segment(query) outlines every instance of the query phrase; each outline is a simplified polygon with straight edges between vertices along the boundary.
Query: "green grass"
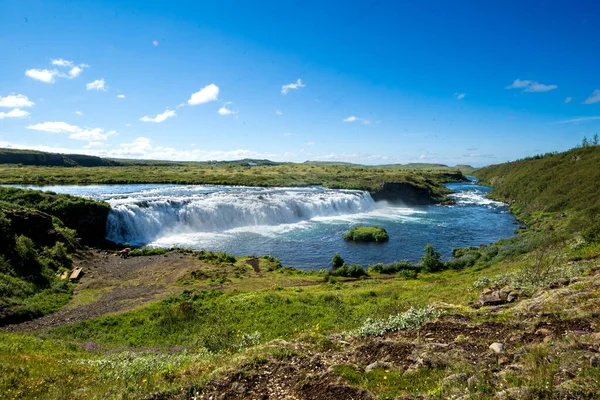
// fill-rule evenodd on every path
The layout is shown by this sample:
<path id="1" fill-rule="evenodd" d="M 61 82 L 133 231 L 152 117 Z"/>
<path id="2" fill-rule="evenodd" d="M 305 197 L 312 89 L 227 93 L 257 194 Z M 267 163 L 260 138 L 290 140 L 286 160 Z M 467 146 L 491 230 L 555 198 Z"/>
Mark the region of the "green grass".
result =
<path id="1" fill-rule="evenodd" d="M 380 243 L 388 241 L 389 237 L 387 232 L 384 228 L 375 226 L 361 226 L 359 227 L 354 227 L 344 234 L 344 240 L 348 241 L 363 242 L 375 242 Z"/>
<path id="2" fill-rule="evenodd" d="M 544 225 L 559 225 L 562 221 L 571 219 L 576 215 L 580 217 L 573 220 L 572 232 L 588 224 L 594 215 L 600 214 L 600 200 L 598 183 L 600 179 L 600 146 L 590 146 L 559 153 L 549 153 L 545 155 L 487 167 L 477 170 L 474 174 L 485 184 L 492 185 L 491 197 L 511 203 L 513 212 L 530 223 L 542 216 L 551 217 L 546 219 Z M 540 215 L 540 211 L 546 213 Z"/>
<path id="3" fill-rule="evenodd" d="M 439 201 L 447 200 L 444 196 L 450 192 L 442 183 L 465 179 L 459 170 L 439 170 L 425 171 L 386 169 L 371 167 L 324 166 L 297 164 L 269 165 L 250 167 L 231 164 L 199 165 L 129 165 L 123 166 L 76 168 L 5 165 L 0 165 L 0 184 L 48 185 L 59 184 L 162 183 L 189 184 L 217 184 L 277 187 L 289 186 L 298 187 L 314 185 L 321 185 L 331 188 L 368 190 L 374 192 L 380 191 L 384 182 L 405 182 L 419 188 L 424 188 L 435 199 Z"/>

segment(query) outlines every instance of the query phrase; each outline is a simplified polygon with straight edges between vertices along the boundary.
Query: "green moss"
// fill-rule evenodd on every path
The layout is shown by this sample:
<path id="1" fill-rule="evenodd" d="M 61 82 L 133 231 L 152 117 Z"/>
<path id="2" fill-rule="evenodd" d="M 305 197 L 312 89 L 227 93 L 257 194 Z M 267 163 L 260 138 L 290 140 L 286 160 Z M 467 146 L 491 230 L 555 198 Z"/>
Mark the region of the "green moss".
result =
<path id="1" fill-rule="evenodd" d="M 344 240 L 348 241 L 365 242 L 375 242 L 379 243 L 388 241 L 389 237 L 385 229 L 381 227 L 372 226 L 372 227 L 365 226 L 361 227 L 354 227 L 344 234 Z"/>

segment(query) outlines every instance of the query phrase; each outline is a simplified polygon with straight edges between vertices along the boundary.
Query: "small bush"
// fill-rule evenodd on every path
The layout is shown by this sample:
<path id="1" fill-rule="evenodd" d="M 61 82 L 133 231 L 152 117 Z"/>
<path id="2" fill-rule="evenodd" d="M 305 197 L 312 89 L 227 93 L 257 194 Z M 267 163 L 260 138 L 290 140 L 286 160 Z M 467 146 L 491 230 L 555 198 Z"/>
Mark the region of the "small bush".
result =
<path id="1" fill-rule="evenodd" d="M 431 244 L 427 244 L 425 248 L 424 254 L 421 260 L 421 264 L 424 270 L 428 272 L 438 272 L 443 270 L 445 266 L 441 260 L 441 256 L 439 252 L 437 252 Z"/>
<path id="2" fill-rule="evenodd" d="M 357 278 L 363 276 L 368 276 L 368 274 L 361 265 L 344 265 L 336 269 L 331 274 L 335 276 Z"/>
<path id="3" fill-rule="evenodd" d="M 582 235 L 583 239 L 588 243 L 600 243 L 600 217 L 594 224 L 585 229 Z"/>
<path id="4" fill-rule="evenodd" d="M 339 253 L 335 253 L 332 259 L 332 265 L 334 269 L 336 269 L 342 267 L 345 263 L 345 262 L 341 256 L 340 257 Z"/>
<path id="5" fill-rule="evenodd" d="M 388 332 L 393 332 L 401 330 L 417 329 L 424 323 L 438 317 L 442 314 L 442 310 L 437 310 L 431 307 L 423 308 L 419 309 L 411 307 L 410 309 L 402 313 L 394 315 L 390 315 L 387 319 L 376 319 L 368 318 L 361 327 L 348 333 L 353 336 L 381 336 Z"/>
<path id="6" fill-rule="evenodd" d="M 381 227 L 355 227 L 348 231 L 344 236 L 344 240 L 348 241 L 369 242 L 375 242 L 379 243 L 388 241 L 389 237 L 385 229 Z"/>
<path id="7" fill-rule="evenodd" d="M 420 266 L 411 263 L 407 260 L 401 260 L 396 262 L 388 264 L 379 263 L 369 266 L 369 272 L 384 274 L 395 274 L 401 271 L 414 271 L 415 273 L 420 270 Z"/>

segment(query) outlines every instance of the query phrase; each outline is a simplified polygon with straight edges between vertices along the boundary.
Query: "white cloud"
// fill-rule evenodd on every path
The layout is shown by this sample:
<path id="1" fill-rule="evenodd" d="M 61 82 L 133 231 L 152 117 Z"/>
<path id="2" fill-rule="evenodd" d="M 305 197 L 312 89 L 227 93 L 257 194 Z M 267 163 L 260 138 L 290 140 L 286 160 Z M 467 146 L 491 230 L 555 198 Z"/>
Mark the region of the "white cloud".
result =
<path id="1" fill-rule="evenodd" d="M 170 117 L 172 117 L 176 116 L 176 112 L 174 110 L 170 110 L 166 109 L 164 113 L 158 114 L 154 117 L 145 116 L 141 118 L 140 117 L 140 121 L 148 122 L 152 122 L 159 123 L 164 121 Z"/>
<path id="2" fill-rule="evenodd" d="M 45 83 L 55 83 L 55 77 L 59 75 L 59 73 L 56 69 L 52 70 L 44 69 L 43 70 L 37 69 L 30 69 L 25 72 L 25 75 L 33 79 L 35 79 Z"/>
<path id="3" fill-rule="evenodd" d="M 93 141 L 91 142 L 89 142 L 88 145 L 84 146 L 84 148 L 88 149 L 94 147 L 100 147 L 104 146 L 104 144 L 103 142 Z"/>
<path id="4" fill-rule="evenodd" d="M 159 46 L 159 42 L 155 40 L 151 43 L 156 47 Z"/>
<path id="5" fill-rule="evenodd" d="M 305 143 L 307 146 L 313 146 L 315 143 L 311 141 L 309 141 Z"/>
<path id="6" fill-rule="evenodd" d="M 218 113 L 223 116 L 235 114 L 237 114 L 237 112 L 235 112 L 228 108 L 226 107 L 232 102 L 226 102 L 218 111 Z"/>
<path id="7" fill-rule="evenodd" d="M 590 121 L 596 120 L 600 120 L 600 116 L 591 116 L 589 117 L 580 117 L 567 120 L 565 120 L 557 122 L 557 123 L 561 124 L 566 123 L 576 123 Z"/>
<path id="8" fill-rule="evenodd" d="M 547 85 L 539 83 L 534 81 L 528 80 L 524 80 L 516 79 L 512 84 L 506 87 L 506 89 L 523 89 L 523 92 L 546 92 L 558 88 L 558 85 Z"/>
<path id="9" fill-rule="evenodd" d="M 77 66 L 74 66 L 69 72 L 70 77 L 74 78 L 80 75 L 83 70 L 81 67 Z"/>
<path id="10" fill-rule="evenodd" d="M 65 122 L 57 121 L 59 122 L 45 122 L 40 124 L 32 125 L 27 126 L 27 129 L 37 130 L 40 131 L 52 133 L 75 133 L 81 131 L 79 127 L 69 124 Z"/>
<path id="11" fill-rule="evenodd" d="M 86 84 L 86 86 L 87 90 L 91 90 L 106 91 L 105 82 L 104 78 L 102 78 Z"/>
<path id="12" fill-rule="evenodd" d="M 591 104 L 595 103 L 600 102 L 600 90 L 594 90 L 590 96 L 584 101 L 583 100 L 583 104 Z"/>
<path id="13" fill-rule="evenodd" d="M 283 113 L 283 112 L 279 110 L 275 110 L 275 114 L 278 115 L 282 115 Z"/>
<path id="14" fill-rule="evenodd" d="M 188 105 L 197 105 L 217 100 L 219 92 L 219 87 L 214 84 L 210 84 L 205 87 L 200 90 L 200 91 L 193 93 L 188 101 Z"/>
<path id="15" fill-rule="evenodd" d="M 0 107 L 16 108 L 25 107 L 31 107 L 35 105 L 34 101 L 29 100 L 27 96 L 20 94 L 14 95 L 12 94 L 5 97 L 0 97 Z"/>
<path id="16" fill-rule="evenodd" d="M 132 124 L 129 123 L 125 124 L 125 126 L 130 127 L 131 125 Z"/>
<path id="17" fill-rule="evenodd" d="M 61 58 L 57 59 L 52 59 L 51 62 L 52 65 L 55 65 L 63 67 L 73 67 L 74 65 L 75 64 L 71 61 L 65 60 Z"/>
<path id="18" fill-rule="evenodd" d="M 116 96 L 117 98 L 124 99 L 126 96 L 124 94 L 120 94 Z"/>
<path id="19" fill-rule="evenodd" d="M 69 139 L 94 141 L 107 140 L 110 136 L 118 134 L 116 131 L 110 131 L 104 134 L 104 129 L 100 128 L 95 128 L 91 129 L 87 128 L 83 128 L 60 121 L 55 122 L 46 122 L 39 124 L 26 126 L 29 129 L 51 133 L 69 133 Z"/>
<path id="20" fill-rule="evenodd" d="M 463 99 L 466 95 L 465 93 L 455 93 L 454 96 L 455 96 L 457 100 L 459 100 Z"/>
<path id="21" fill-rule="evenodd" d="M 343 122 L 361 122 L 364 124 L 369 124 L 372 122 L 369 120 L 364 118 L 360 118 L 355 116 L 350 116 L 344 119 L 343 118 Z"/>
<path id="22" fill-rule="evenodd" d="M 288 132 L 283 134 L 285 135 L 283 136 L 289 137 L 293 135 L 292 133 Z"/>
<path id="23" fill-rule="evenodd" d="M 303 85 L 301 79 L 297 79 L 296 83 L 289 83 L 291 84 L 282 85 L 281 92 L 283 95 L 287 94 L 290 89 L 296 89 L 300 88 L 305 87 L 304 83 Z"/>
<path id="24" fill-rule="evenodd" d="M 567 97 L 566 99 L 565 97 L 564 104 L 570 103 L 572 101 L 572 97 Z"/>
<path id="25" fill-rule="evenodd" d="M 30 113 L 24 110 L 22 110 L 18 108 L 14 108 L 13 110 L 6 112 L 0 112 L 0 119 L 9 118 L 20 118 L 25 117 L 30 115 Z"/>
<path id="26" fill-rule="evenodd" d="M 84 114 L 80 111 L 75 111 L 75 114 L 82 116 Z"/>
<path id="27" fill-rule="evenodd" d="M 118 132 L 114 131 L 110 131 L 106 133 L 102 133 L 105 131 L 101 128 L 90 129 L 82 130 L 78 132 L 74 133 L 69 136 L 70 139 L 92 141 L 107 140 L 109 136 L 115 135 Z"/>

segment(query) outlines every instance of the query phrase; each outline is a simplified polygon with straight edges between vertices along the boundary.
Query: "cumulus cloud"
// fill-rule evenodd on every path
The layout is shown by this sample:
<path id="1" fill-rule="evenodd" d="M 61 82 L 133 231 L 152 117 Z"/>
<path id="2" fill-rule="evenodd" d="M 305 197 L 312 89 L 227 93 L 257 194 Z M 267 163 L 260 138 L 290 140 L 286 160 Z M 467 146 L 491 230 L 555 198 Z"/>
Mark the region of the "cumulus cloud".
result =
<path id="1" fill-rule="evenodd" d="M 38 124 L 26 126 L 28 130 L 29 129 L 51 133 L 75 133 L 81 131 L 79 127 L 60 121 L 55 122 L 46 122 Z"/>
<path id="2" fill-rule="evenodd" d="M 276 111 L 275 109 L 275 114 L 278 115 L 282 115 L 283 113 L 283 112 L 277 109 Z"/>
<path id="3" fill-rule="evenodd" d="M 80 75 L 83 70 L 81 67 L 77 66 L 74 66 L 69 72 L 69 76 L 72 78 L 74 78 Z"/>
<path id="4" fill-rule="evenodd" d="M 464 99 L 463 98 L 467 95 L 464 93 L 460 93 L 456 92 L 458 93 L 454 93 L 455 98 L 458 100 Z"/>
<path id="5" fill-rule="evenodd" d="M 46 122 L 39 124 L 27 126 L 27 129 L 35 130 L 50 133 L 68 133 L 70 139 L 92 141 L 106 140 L 111 136 L 118 133 L 115 131 L 110 131 L 104 134 L 104 129 L 100 128 L 83 128 L 60 121 L 54 122 Z"/>
<path id="6" fill-rule="evenodd" d="M 176 116 L 176 112 L 174 110 L 170 110 L 166 109 L 164 113 L 158 114 L 154 117 L 146 116 L 140 118 L 141 121 L 145 122 L 149 122 L 160 123 L 171 117 L 172 117 Z"/>
<path id="7" fill-rule="evenodd" d="M 600 102 L 600 90 L 594 90 L 590 96 L 585 100 L 584 99 L 583 104 L 591 104 L 595 103 Z"/>
<path id="8" fill-rule="evenodd" d="M 38 80 L 45 83 L 54 83 L 56 78 L 59 74 L 58 70 L 54 69 L 55 70 L 41 69 L 30 69 L 25 71 L 25 75 L 33 79 Z"/>
<path id="9" fill-rule="evenodd" d="M 70 139 L 92 141 L 107 140 L 111 136 L 116 134 L 117 132 L 113 130 L 106 133 L 105 134 L 103 128 L 96 128 L 92 129 L 87 129 L 74 133 L 69 136 Z"/>
<path id="10" fill-rule="evenodd" d="M 506 89 L 523 89 L 523 92 L 546 92 L 558 88 L 558 85 L 548 85 L 529 80 L 525 80 L 515 79 L 512 84 L 506 87 Z"/>
<path id="11" fill-rule="evenodd" d="M 235 112 L 228 108 L 227 106 L 231 104 L 231 102 L 227 102 L 218 110 L 218 114 L 225 116 L 235 114 L 237 114 L 237 112 Z"/>
<path id="12" fill-rule="evenodd" d="M 292 83 L 284 85 L 282 85 L 281 92 L 284 95 L 288 93 L 290 89 L 298 89 L 306 86 L 304 84 L 303 85 L 301 79 L 297 79 L 296 83 Z"/>
<path id="13" fill-rule="evenodd" d="M 572 101 L 572 97 L 567 97 L 566 99 L 565 97 L 564 104 L 570 103 Z"/>
<path id="14" fill-rule="evenodd" d="M 18 108 L 14 108 L 13 110 L 6 112 L 0 112 L 0 119 L 11 118 L 20 118 L 25 117 L 30 115 L 30 113 L 24 110 L 22 110 Z"/>
<path id="15" fill-rule="evenodd" d="M 80 111 L 75 111 L 75 114 L 82 116 L 84 114 Z"/>
<path id="16" fill-rule="evenodd" d="M 187 103 L 190 105 L 197 105 L 217 100 L 219 92 L 219 87 L 214 84 L 209 84 L 197 92 L 193 93 Z"/>
<path id="17" fill-rule="evenodd" d="M 20 94 L 15 95 L 11 94 L 2 98 L 0 95 L 0 107 L 17 108 L 27 107 L 31 107 L 35 105 L 34 101 L 29 100 L 27 96 Z"/>
<path id="18" fill-rule="evenodd" d="M 117 98 L 124 99 L 126 96 L 124 94 L 120 94 L 116 96 Z"/>
<path id="19" fill-rule="evenodd" d="M 86 84 L 86 89 L 89 90 L 106 91 L 105 81 L 104 78 L 102 78 Z"/>
<path id="20" fill-rule="evenodd" d="M 75 64 L 71 61 L 65 60 L 61 58 L 57 59 L 52 59 L 50 64 L 63 67 L 73 67 L 74 65 Z"/>
<path id="21" fill-rule="evenodd" d="M 344 119 L 343 118 L 343 122 L 360 122 L 364 124 L 370 124 L 371 121 L 367 119 L 354 116 L 350 116 Z"/>

